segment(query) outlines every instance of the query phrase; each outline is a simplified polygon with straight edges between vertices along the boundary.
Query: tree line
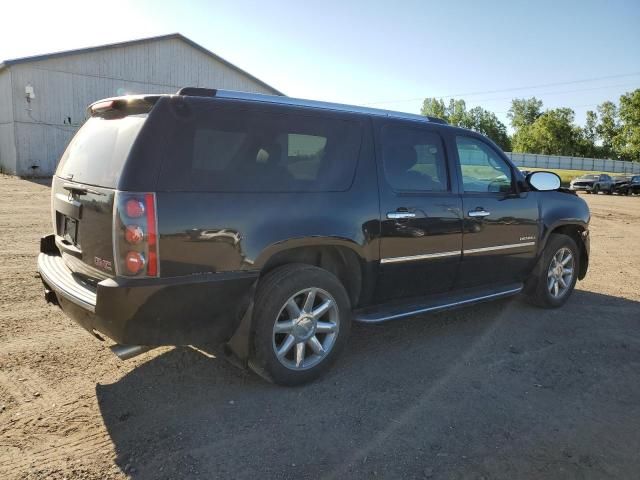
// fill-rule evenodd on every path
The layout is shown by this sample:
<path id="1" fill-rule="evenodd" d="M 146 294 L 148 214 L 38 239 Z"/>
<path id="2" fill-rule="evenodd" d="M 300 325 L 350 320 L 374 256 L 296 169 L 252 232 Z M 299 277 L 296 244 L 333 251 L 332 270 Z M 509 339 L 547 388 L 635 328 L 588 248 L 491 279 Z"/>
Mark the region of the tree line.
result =
<path id="1" fill-rule="evenodd" d="M 640 161 L 640 88 L 620 96 L 618 104 L 606 100 L 594 110 L 587 111 L 584 127 L 576 124 L 574 111 L 570 108 L 543 109 L 543 102 L 535 97 L 513 99 L 507 115 L 514 134 L 509 136 L 506 125 L 492 112 L 481 107 L 467 109 L 465 100 L 452 98 L 448 103 L 436 98 L 425 98 L 421 111 L 422 115 L 435 116 L 446 120 L 449 124 L 474 130 L 489 137 L 504 150 L 514 152 L 616 159 L 634 161 Z"/>

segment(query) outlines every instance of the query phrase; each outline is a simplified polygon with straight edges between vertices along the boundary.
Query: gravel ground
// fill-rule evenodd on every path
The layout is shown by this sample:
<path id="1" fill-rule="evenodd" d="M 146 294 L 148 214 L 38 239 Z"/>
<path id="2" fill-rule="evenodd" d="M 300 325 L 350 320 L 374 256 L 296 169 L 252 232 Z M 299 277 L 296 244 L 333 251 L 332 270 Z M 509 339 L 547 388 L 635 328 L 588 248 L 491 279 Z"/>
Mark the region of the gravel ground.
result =
<path id="1" fill-rule="evenodd" d="M 593 211 L 591 271 L 564 308 L 552 311 L 538 310 L 516 299 L 373 327 L 355 326 L 348 350 L 328 376 L 306 387 L 291 389 L 275 387 L 210 355 L 190 348 L 161 348 L 126 362 L 118 361 L 103 344 L 83 331 L 54 307 L 45 305 L 35 267 L 39 236 L 50 231 L 49 187 L 40 183 L 0 176 L 0 306 L 0 478 L 40 479 L 281 478 L 637 478 L 640 466 L 640 197 L 585 196 Z"/>

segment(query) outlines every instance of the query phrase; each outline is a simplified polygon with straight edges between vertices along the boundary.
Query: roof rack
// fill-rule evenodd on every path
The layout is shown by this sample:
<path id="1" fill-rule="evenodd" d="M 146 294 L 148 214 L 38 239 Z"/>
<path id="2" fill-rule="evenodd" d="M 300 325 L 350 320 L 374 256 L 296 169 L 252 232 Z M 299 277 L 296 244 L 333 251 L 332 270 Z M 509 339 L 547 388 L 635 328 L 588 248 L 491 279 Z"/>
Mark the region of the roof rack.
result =
<path id="1" fill-rule="evenodd" d="M 205 97 L 213 97 L 225 99 L 232 99 L 286 105 L 308 107 L 328 110 L 357 113 L 426 122 L 432 122 L 442 124 L 448 124 L 445 120 L 435 117 L 426 116 L 401 112 L 373 108 L 327 102 L 294 98 L 290 97 L 264 94 L 225 90 L 194 87 L 183 87 L 176 93 L 179 95 Z"/>

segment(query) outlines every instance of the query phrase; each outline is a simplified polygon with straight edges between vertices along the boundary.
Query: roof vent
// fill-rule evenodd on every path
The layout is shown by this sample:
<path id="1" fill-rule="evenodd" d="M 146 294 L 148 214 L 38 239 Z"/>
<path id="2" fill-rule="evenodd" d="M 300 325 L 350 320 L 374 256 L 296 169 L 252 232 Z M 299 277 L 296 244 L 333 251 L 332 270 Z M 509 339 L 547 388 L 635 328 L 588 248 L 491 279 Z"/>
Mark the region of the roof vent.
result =
<path id="1" fill-rule="evenodd" d="M 177 91 L 177 95 L 191 96 L 204 97 L 216 97 L 217 89 L 202 88 L 196 87 L 184 87 Z"/>

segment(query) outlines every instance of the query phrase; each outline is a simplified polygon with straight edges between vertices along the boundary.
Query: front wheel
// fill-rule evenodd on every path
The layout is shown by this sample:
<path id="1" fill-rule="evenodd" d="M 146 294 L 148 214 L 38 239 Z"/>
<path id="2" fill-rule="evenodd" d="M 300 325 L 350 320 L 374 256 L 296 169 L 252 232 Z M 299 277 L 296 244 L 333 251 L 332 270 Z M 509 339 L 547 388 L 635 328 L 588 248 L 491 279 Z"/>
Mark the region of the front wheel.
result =
<path id="1" fill-rule="evenodd" d="M 597 195 L 599 193 L 600 189 L 598 185 L 595 185 L 592 190 L 592 193 Z"/>
<path id="2" fill-rule="evenodd" d="M 542 256 L 538 275 L 536 288 L 530 296 L 530 300 L 536 305 L 546 308 L 556 308 L 562 306 L 569 298 L 576 284 L 579 262 L 579 253 L 576 243 L 571 237 L 561 234 L 552 234 Z"/>
<path id="3" fill-rule="evenodd" d="M 266 275 L 259 283 L 254 306 L 254 320 L 253 353 L 249 363 L 253 370 L 268 380 L 281 385 L 299 385 L 316 379 L 328 369 L 343 348 L 349 333 L 351 322 L 351 308 L 348 296 L 341 282 L 331 273 L 318 267 L 301 264 L 290 264 L 276 269 Z"/>

